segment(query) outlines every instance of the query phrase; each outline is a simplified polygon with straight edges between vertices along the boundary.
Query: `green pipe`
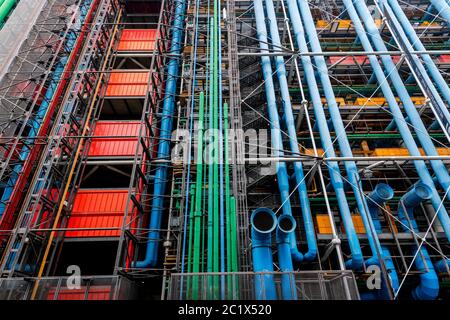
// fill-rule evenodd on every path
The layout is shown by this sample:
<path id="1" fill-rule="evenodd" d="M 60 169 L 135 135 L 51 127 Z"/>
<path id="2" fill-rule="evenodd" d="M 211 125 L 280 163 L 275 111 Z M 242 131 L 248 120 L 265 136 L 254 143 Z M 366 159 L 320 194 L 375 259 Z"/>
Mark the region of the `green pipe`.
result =
<path id="1" fill-rule="evenodd" d="M 195 199 L 194 194 L 195 190 L 194 185 L 190 185 L 190 193 L 191 195 L 189 225 L 189 232 L 188 249 L 187 270 L 188 274 L 192 272 L 192 247 L 193 235 L 194 229 L 193 231 L 194 210 L 192 203 L 193 205 Z M 187 298 L 190 299 L 191 295 L 190 277 L 187 278 L 186 286 Z"/>
<path id="2" fill-rule="evenodd" d="M 194 231 L 193 269 L 192 271 L 196 273 L 200 272 L 200 246 L 201 228 L 202 204 L 202 184 L 203 176 L 202 178 L 203 162 L 203 147 L 204 115 L 204 94 L 203 90 L 200 94 L 199 112 L 198 131 L 198 137 L 196 173 L 195 196 L 195 203 L 193 227 Z M 194 277 L 193 284 L 193 294 L 192 298 L 195 300 L 198 299 L 198 277 Z"/>
<path id="3" fill-rule="evenodd" d="M 214 105 L 213 110 L 214 132 L 214 161 L 213 166 L 214 186 L 213 190 L 214 204 L 213 222 L 214 230 L 214 243 L 213 272 L 219 272 L 219 196 L 218 192 L 219 186 L 218 182 L 219 178 L 219 171 L 218 162 L 219 156 L 218 152 L 219 148 L 218 126 L 218 44 L 218 17 L 217 13 L 218 7 L 218 0 L 214 0 L 213 34 L 214 47 L 213 54 L 213 93 Z M 214 279 L 214 299 L 218 299 L 219 287 L 219 277 L 215 276 Z"/>
<path id="4" fill-rule="evenodd" d="M 213 36 L 211 36 L 214 27 L 212 18 L 210 21 L 210 29 L 209 33 L 210 43 L 209 74 L 210 79 L 209 84 L 209 137 L 208 172 L 208 226 L 207 257 L 207 273 L 213 272 L 213 245 L 214 247 L 213 238 L 213 207 L 214 203 L 213 198 L 213 188 L 214 180 L 213 167 L 210 161 L 213 161 L 213 157 L 211 145 L 213 137 L 213 96 L 213 61 L 214 41 Z M 213 285 L 211 276 L 207 276 L 208 284 L 208 294 L 207 298 L 211 299 L 212 295 Z"/>
<path id="5" fill-rule="evenodd" d="M 18 0 L 3 0 L 3 3 L 1 3 L 0 8 L 0 25 L 3 25 L 6 19 L 9 15 L 13 9 L 17 1 Z"/>
<path id="6" fill-rule="evenodd" d="M 229 153 L 228 146 L 229 148 L 228 135 L 228 105 L 225 101 L 224 106 L 224 139 L 225 149 L 224 153 L 225 167 L 225 206 L 226 228 L 226 234 L 227 268 L 227 272 L 233 271 L 232 267 L 233 265 L 233 259 L 231 245 L 232 247 L 231 238 L 231 228 L 232 228 L 230 220 L 230 187 L 229 164 Z M 228 277 L 227 281 L 228 287 L 228 291 L 229 299 L 232 299 L 232 291 L 230 290 L 232 283 L 231 277 Z"/>

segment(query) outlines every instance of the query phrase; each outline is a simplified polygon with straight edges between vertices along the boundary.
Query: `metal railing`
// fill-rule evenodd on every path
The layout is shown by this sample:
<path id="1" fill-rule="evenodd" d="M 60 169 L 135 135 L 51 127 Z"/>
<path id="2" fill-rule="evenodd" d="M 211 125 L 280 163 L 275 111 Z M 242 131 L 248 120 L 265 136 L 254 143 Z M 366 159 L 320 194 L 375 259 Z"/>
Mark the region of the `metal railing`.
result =
<path id="1" fill-rule="evenodd" d="M 255 273 L 251 272 L 221 273 L 196 273 L 172 274 L 170 284 L 169 292 L 167 298 L 170 300 L 178 300 L 180 296 L 195 300 L 210 300 L 213 296 L 217 296 L 215 291 L 220 291 L 212 285 L 216 277 L 225 277 L 225 296 L 219 298 L 222 300 L 256 300 L 255 286 L 256 287 L 263 291 L 257 292 L 259 297 L 265 298 L 264 281 L 267 275 L 272 275 L 274 280 L 278 299 L 281 299 L 281 278 L 287 275 L 290 279 L 292 293 L 296 293 L 298 300 L 359 300 L 359 295 L 355 279 L 352 271 L 334 271 L 305 271 L 288 273 L 278 272 Z M 255 285 L 260 281 L 259 286 Z M 179 294 L 181 289 L 182 295 Z"/>
<path id="2" fill-rule="evenodd" d="M 101 276 L 81 277 L 77 279 L 73 276 L 69 277 L 47 277 L 39 278 L 37 292 L 34 299 L 37 300 L 127 300 L 136 298 L 136 288 L 130 280 L 120 276 Z M 30 299 L 32 290 L 36 282 L 37 278 L 4 278 L 0 280 L 0 300 L 26 300 Z"/>

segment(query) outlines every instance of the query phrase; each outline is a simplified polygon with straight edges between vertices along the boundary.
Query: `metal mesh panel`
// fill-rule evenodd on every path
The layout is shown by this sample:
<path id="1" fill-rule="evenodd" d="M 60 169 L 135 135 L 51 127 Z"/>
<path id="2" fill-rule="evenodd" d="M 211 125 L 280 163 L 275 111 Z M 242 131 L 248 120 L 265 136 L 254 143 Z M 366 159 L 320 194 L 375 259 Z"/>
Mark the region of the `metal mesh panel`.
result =
<path id="1" fill-rule="evenodd" d="M 269 275 L 273 276 L 275 283 L 277 297 L 281 299 L 281 278 L 284 276 L 290 277 L 292 285 L 291 292 L 296 294 L 299 300 L 358 300 L 359 296 L 353 272 L 349 271 L 304 271 L 306 272 L 283 273 L 279 272 L 269 273 L 253 273 L 249 272 L 223 273 L 171 274 L 170 290 L 168 296 L 168 300 L 181 300 L 185 299 L 202 300 L 218 299 L 235 300 L 253 300 L 257 298 L 254 287 L 258 284 L 261 289 L 259 297 L 264 299 L 266 295 L 264 288 L 264 276 Z"/>

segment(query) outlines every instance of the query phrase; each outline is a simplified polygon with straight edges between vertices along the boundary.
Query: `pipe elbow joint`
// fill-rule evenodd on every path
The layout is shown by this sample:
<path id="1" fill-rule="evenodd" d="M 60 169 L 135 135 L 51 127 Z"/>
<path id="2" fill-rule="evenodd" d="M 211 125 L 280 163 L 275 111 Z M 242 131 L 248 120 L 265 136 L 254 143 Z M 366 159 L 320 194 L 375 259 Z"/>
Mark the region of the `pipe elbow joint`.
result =
<path id="1" fill-rule="evenodd" d="M 412 292 L 412 298 L 415 300 L 435 300 L 439 293 L 439 283 L 437 275 L 434 271 L 431 271 L 421 276 L 421 281 L 420 285 L 415 288 Z"/>

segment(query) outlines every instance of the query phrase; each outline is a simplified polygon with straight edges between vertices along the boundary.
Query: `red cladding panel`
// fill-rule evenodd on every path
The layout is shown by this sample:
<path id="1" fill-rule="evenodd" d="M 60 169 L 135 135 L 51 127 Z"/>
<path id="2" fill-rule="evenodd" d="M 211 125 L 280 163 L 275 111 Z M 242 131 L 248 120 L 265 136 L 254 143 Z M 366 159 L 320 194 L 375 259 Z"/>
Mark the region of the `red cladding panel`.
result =
<path id="1" fill-rule="evenodd" d="M 155 47 L 155 41 L 157 33 L 157 29 L 124 29 L 122 33 L 121 39 L 118 47 L 118 51 L 153 51 Z"/>
<path id="2" fill-rule="evenodd" d="M 143 97 L 146 95 L 148 80 L 149 82 L 149 72 L 112 72 L 110 77 L 105 95 L 107 97 Z"/>
<path id="3" fill-rule="evenodd" d="M 93 138 L 89 150 L 88 156 L 93 157 L 118 156 L 133 156 L 135 153 L 140 127 L 140 122 L 132 121 L 98 121 L 95 128 L 94 137 L 101 137 L 99 138 Z M 111 137 L 118 137 L 116 138 L 109 138 Z"/>
<path id="4" fill-rule="evenodd" d="M 72 212 L 69 219 L 67 228 L 121 228 L 128 194 L 128 190 L 107 189 L 107 190 L 86 190 L 78 190 L 75 198 Z M 121 230 L 75 230 L 66 232 L 66 238 L 97 237 L 119 237 Z"/>
<path id="5" fill-rule="evenodd" d="M 51 289 L 47 297 L 47 300 L 110 300 L 111 287 L 106 286 L 104 287 L 90 287 L 86 298 L 86 288 L 77 289 L 71 290 L 66 289 L 62 289 L 58 292 L 57 296 L 55 295 L 56 291 L 55 289 Z"/>

